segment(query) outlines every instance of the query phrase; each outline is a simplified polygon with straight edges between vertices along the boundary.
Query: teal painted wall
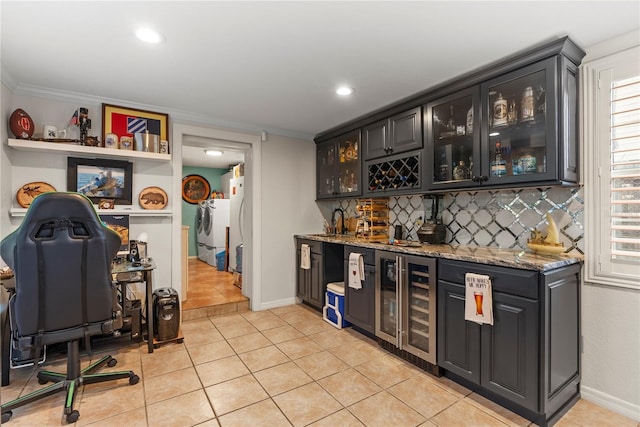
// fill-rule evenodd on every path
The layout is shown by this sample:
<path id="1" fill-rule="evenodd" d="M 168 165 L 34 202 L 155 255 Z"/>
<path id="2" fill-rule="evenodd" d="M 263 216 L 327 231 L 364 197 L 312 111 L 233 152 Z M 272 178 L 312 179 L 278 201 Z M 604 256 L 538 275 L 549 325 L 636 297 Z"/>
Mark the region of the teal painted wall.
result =
<path id="1" fill-rule="evenodd" d="M 197 204 L 190 204 L 183 200 L 182 201 L 182 224 L 188 226 L 189 226 L 189 248 L 188 252 L 189 256 L 197 256 L 197 241 L 196 218 Z M 220 169 L 184 166 L 182 169 L 182 177 L 195 174 L 204 177 L 209 183 L 212 191 L 221 191 L 221 176 L 229 171 L 226 169 Z"/>

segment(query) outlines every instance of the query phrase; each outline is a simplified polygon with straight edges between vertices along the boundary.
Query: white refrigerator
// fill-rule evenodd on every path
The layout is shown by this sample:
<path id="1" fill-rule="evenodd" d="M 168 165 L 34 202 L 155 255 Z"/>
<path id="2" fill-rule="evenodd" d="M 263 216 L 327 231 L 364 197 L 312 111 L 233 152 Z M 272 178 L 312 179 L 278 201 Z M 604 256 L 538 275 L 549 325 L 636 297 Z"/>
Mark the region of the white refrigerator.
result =
<path id="1" fill-rule="evenodd" d="M 229 246 L 229 271 L 242 273 L 241 261 L 238 264 L 237 251 L 237 247 L 243 243 L 243 239 L 242 220 L 244 208 L 244 176 L 230 179 L 229 197 L 230 203 Z"/>

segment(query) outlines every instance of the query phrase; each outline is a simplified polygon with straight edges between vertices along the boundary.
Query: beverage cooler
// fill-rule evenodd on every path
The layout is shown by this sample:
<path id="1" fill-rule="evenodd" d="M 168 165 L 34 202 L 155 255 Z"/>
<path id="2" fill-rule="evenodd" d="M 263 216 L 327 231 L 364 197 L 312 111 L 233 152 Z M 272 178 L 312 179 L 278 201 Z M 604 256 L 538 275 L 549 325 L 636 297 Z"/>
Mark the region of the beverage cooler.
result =
<path id="1" fill-rule="evenodd" d="M 431 258 L 400 254 L 382 251 L 376 251 L 376 292 L 375 296 L 376 318 L 375 333 L 377 337 L 394 345 L 399 349 L 412 354 L 436 366 L 436 260 Z"/>

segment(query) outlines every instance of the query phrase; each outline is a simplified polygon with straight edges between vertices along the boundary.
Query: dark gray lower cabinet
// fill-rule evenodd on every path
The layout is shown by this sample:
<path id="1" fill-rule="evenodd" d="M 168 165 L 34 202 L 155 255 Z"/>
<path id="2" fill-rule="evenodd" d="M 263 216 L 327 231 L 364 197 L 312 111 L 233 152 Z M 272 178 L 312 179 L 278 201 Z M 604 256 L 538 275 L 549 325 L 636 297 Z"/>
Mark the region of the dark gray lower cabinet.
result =
<path id="1" fill-rule="evenodd" d="M 297 280 L 296 295 L 309 305 L 319 310 L 324 306 L 325 301 L 326 284 L 333 282 L 343 281 L 343 270 L 342 266 L 343 258 L 343 253 L 342 244 L 337 244 L 301 239 L 296 239 L 296 258 Z M 308 244 L 310 247 L 310 269 L 304 269 L 300 267 L 301 263 L 301 248 L 302 244 Z"/>
<path id="2" fill-rule="evenodd" d="M 366 331 L 371 334 L 375 334 L 375 251 L 371 249 L 346 245 L 344 247 L 344 266 L 345 288 L 345 319 L 357 327 Z M 349 287 L 348 279 L 349 275 L 349 257 L 351 253 L 359 253 L 363 255 L 365 279 L 362 283 L 362 289 L 357 289 Z"/>
<path id="3" fill-rule="evenodd" d="M 573 265 L 545 272 L 523 270 L 441 259 L 438 268 L 438 364 L 451 376 L 540 425 L 555 422 L 579 397 L 580 370 L 579 289 L 580 265 Z M 465 294 L 464 277 L 467 272 L 489 275 L 492 281 L 494 326 L 482 325 L 464 320 Z"/>

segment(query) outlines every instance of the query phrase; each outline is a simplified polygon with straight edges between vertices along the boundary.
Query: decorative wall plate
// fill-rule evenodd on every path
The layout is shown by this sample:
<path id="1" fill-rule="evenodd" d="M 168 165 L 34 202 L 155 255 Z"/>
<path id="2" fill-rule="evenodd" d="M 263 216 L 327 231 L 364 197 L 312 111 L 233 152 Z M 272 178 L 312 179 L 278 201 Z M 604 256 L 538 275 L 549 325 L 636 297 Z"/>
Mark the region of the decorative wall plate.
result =
<path id="1" fill-rule="evenodd" d="M 191 204 L 196 204 L 201 201 L 208 199 L 210 194 L 210 185 L 204 177 L 195 174 L 185 176 L 182 181 L 182 196 L 183 200 Z"/>
<path id="2" fill-rule="evenodd" d="M 22 185 L 18 190 L 16 195 L 16 199 L 19 205 L 23 208 L 28 208 L 34 198 L 40 194 L 48 192 L 53 192 L 57 191 L 53 186 L 45 182 L 33 182 Z"/>
<path id="3" fill-rule="evenodd" d="M 158 210 L 162 209 L 166 206 L 168 202 L 168 198 L 167 194 L 164 190 L 159 187 L 147 187 L 140 192 L 139 197 L 139 202 L 140 206 L 144 209 L 154 210 Z"/>

